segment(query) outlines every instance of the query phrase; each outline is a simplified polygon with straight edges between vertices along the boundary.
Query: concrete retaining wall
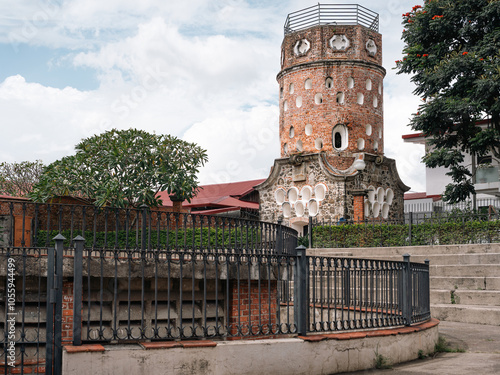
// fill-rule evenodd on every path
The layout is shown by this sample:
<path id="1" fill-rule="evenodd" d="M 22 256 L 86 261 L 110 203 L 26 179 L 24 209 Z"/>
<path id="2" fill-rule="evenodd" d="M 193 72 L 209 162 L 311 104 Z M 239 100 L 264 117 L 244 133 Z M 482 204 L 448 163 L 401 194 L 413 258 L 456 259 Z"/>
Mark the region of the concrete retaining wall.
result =
<path id="1" fill-rule="evenodd" d="M 432 320 L 416 326 L 365 332 L 356 332 L 314 335 L 305 337 L 227 341 L 222 342 L 204 341 L 161 342 L 124 345 L 89 345 L 78 347 L 66 346 L 63 355 L 63 374 L 68 375 L 92 375 L 133 374 L 138 375 L 155 373 L 176 374 L 238 374 L 242 375 L 261 374 L 308 374 L 329 374 L 374 368 L 377 353 L 387 359 L 391 365 L 416 359 L 421 351 L 425 354 L 432 353 L 438 338 L 438 320 Z"/>

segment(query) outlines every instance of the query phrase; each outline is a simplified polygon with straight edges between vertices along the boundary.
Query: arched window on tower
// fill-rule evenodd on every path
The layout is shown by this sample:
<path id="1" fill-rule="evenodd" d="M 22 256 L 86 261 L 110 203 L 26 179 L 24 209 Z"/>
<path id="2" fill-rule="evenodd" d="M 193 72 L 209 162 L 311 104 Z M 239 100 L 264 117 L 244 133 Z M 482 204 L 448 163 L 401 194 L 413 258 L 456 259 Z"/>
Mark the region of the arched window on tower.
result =
<path id="1" fill-rule="evenodd" d="M 348 130 L 346 126 L 342 124 L 338 124 L 333 128 L 332 135 L 332 143 L 335 150 L 340 151 L 341 151 L 347 148 L 348 142 Z"/>

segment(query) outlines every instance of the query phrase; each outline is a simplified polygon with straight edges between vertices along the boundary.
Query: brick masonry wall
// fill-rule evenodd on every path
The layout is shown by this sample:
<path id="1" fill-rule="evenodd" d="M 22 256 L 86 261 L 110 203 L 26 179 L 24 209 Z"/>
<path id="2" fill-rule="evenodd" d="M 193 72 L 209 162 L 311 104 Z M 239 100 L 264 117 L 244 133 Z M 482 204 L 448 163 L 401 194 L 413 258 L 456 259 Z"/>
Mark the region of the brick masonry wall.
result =
<path id="1" fill-rule="evenodd" d="M 382 66 L 381 35 L 361 26 L 317 26 L 285 36 L 282 46 L 282 70 L 277 77 L 280 88 L 280 141 L 282 157 L 299 152 L 315 152 L 324 151 L 342 156 L 362 151 L 382 155 L 383 151 L 383 79 L 386 71 Z M 332 131 L 337 124 L 342 124 L 348 127 L 348 146 L 340 152 L 334 146 Z M 330 39 L 335 35 L 345 35 L 351 43 L 346 50 L 334 50 L 330 45 Z M 297 55 L 295 50 L 300 40 L 306 40 L 311 44 L 305 53 Z M 373 56 L 368 53 L 366 46 L 368 40 L 373 41 L 377 47 L 377 51 Z M 358 104 L 358 95 L 363 95 L 363 104 Z M 317 95 L 321 95 L 321 104 L 315 99 Z M 343 96 L 342 100 L 337 100 L 340 92 Z M 331 81 L 326 85 L 327 80 Z"/>
<path id="2" fill-rule="evenodd" d="M 238 326 L 241 326 L 240 334 L 245 335 L 249 334 L 254 335 L 266 335 L 271 333 L 277 323 L 277 315 L 279 311 L 277 304 L 277 281 L 265 281 L 261 282 L 260 287 L 257 281 L 240 281 L 239 288 L 237 282 L 232 282 L 228 317 L 228 321 L 231 334 L 239 336 L 238 331 Z M 262 325 L 262 332 L 258 329 Z"/>
<path id="3" fill-rule="evenodd" d="M 72 344 L 73 336 L 73 316 L 74 312 L 73 307 L 74 307 L 73 286 L 73 282 L 65 280 L 63 284 L 63 291 L 62 314 L 62 344 L 65 345 Z"/>

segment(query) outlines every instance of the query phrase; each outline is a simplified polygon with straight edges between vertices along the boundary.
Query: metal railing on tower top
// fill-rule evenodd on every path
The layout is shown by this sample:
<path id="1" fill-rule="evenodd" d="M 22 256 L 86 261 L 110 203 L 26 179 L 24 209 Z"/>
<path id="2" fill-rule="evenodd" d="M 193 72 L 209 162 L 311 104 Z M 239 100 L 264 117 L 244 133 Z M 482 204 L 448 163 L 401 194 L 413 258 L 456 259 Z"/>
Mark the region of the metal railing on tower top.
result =
<path id="1" fill-rule="evenodd" d="M 313 26 L 322 25 L 361 25 L 374 31 L 378 32 L 379 28 L 379 14 L 357 4 L 319 4 L 294 12 L 290 13 L 287 17 L 284 27 L 284 33 L 285 35 L 309 28 Z"/>

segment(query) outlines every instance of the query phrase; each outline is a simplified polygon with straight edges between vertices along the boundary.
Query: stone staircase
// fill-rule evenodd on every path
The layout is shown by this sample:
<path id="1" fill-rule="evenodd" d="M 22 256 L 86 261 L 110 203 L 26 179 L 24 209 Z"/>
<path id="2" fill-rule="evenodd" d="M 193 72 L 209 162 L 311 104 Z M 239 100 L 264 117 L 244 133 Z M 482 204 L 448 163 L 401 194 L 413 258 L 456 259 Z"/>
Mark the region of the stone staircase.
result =
<path id="1" fill-rule="evenodd" d="M 402 255 L 406 253 L 411 254 L 411 262 L 422 262 L 426 259 L 430 259 L 431 313 L 433 317 L 442 320 L 476 324 L 500 325 L 500 243 L 495 244 L 459 245 L 424 246 L 393 248 L 360 248 L 338 249 L 308 249 L 308 255 L 334 256 L 347 256 L 365 258 L 395 260 L 402 260 Z"/>

